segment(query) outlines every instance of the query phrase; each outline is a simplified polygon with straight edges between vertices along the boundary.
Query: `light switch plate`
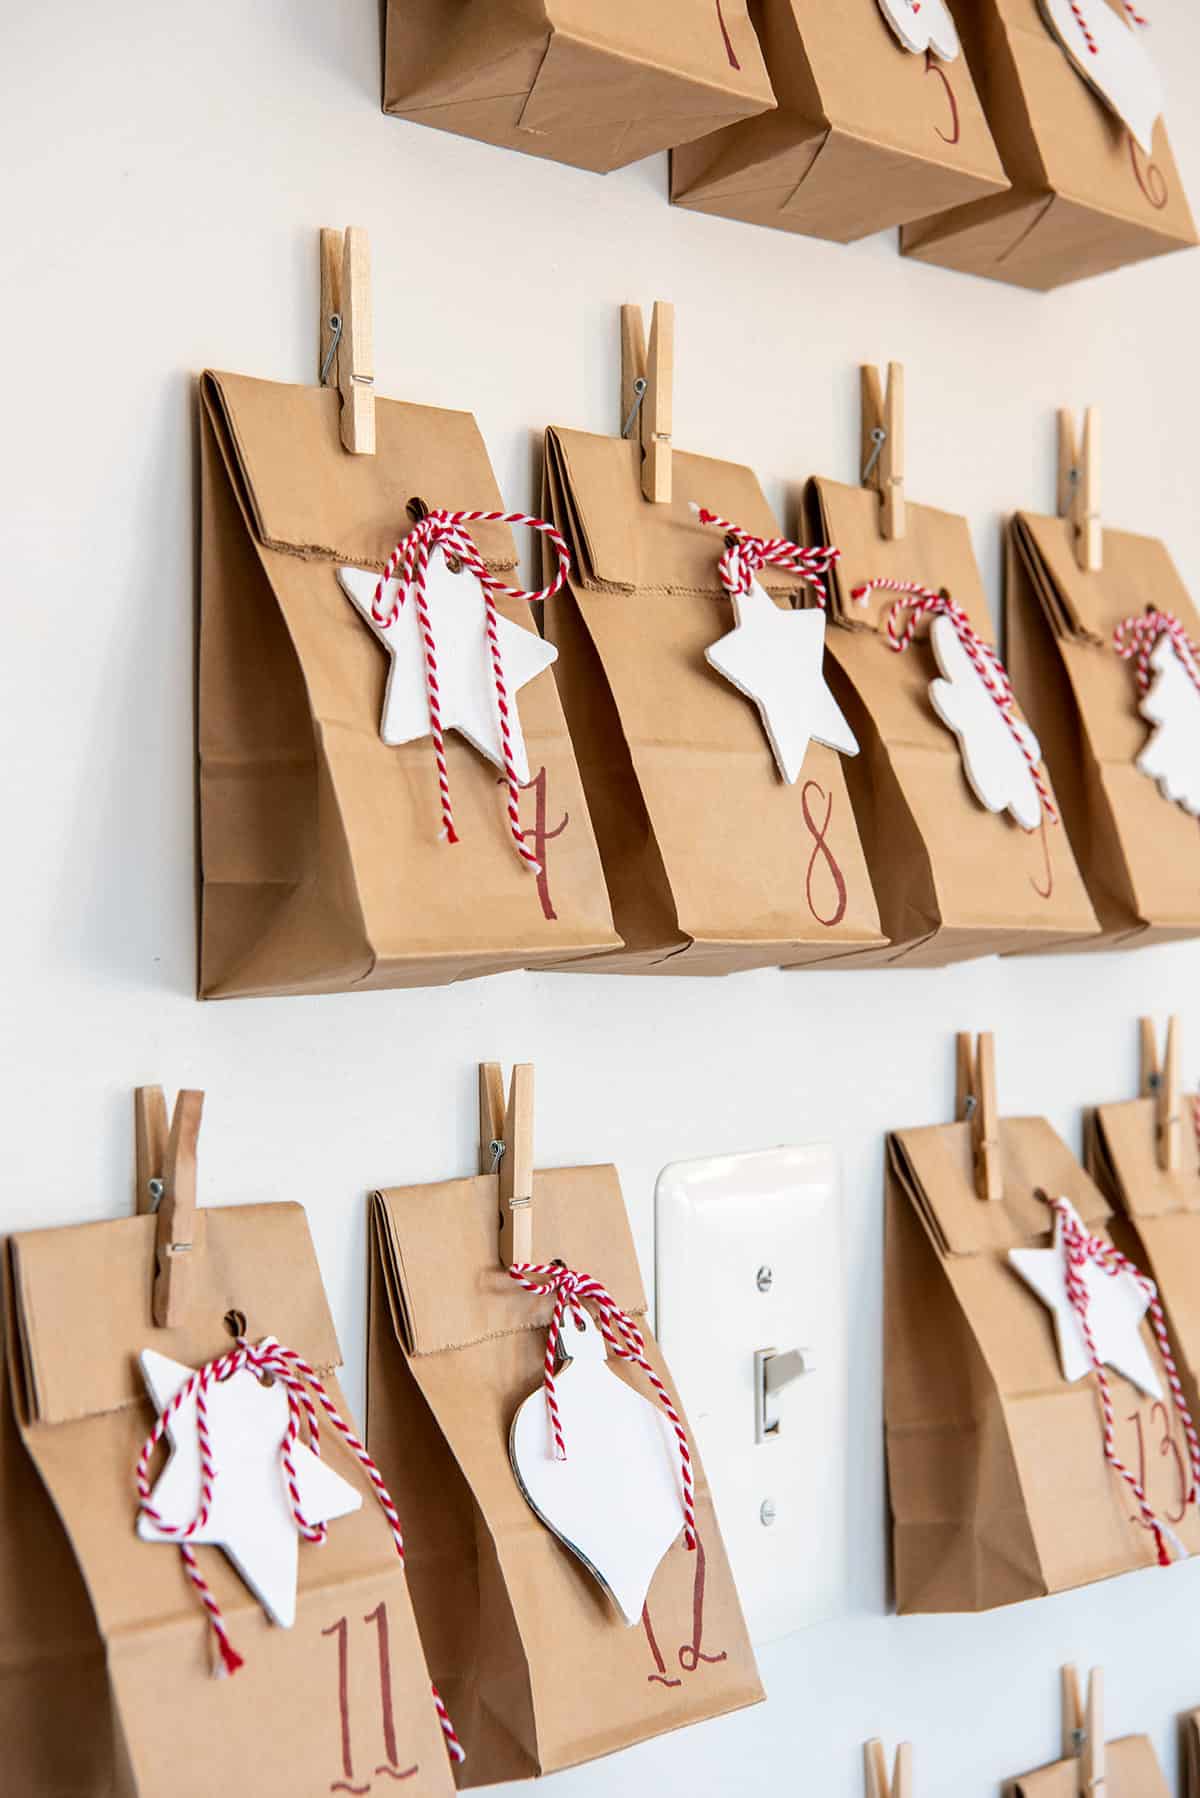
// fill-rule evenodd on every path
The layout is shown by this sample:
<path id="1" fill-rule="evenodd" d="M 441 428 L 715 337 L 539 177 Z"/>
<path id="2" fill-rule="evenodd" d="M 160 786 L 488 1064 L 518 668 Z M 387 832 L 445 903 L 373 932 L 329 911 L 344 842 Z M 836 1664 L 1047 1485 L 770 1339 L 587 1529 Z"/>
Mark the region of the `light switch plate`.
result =
<path id="1" fill-rule="evenodd" d="M 677 1384 L 707 1476 L 752 1639 L 764 1643 L 828 1617 L 840 1608 L 845 1598 L 848 1431 L 847 1352 L 839 1194 L 833 1150 L 824 1143 L 673 1163 L 661 1172 L 656 1189 L 656 1334 Z M 770 1396 L 778 1432 L 756 1443 L 756 1378 L 761 1378 L 761 1351 L 803 1349 L 811 1368 Z"/>

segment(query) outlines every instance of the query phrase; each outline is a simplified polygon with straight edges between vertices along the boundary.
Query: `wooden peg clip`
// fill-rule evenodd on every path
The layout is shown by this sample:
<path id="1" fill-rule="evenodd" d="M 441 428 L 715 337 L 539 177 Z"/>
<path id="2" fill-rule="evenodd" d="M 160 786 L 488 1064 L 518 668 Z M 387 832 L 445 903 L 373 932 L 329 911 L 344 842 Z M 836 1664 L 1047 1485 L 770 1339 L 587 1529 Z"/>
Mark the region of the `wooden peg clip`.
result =
<path id="1" fill-rule="evenodd" d="M 882 386 L 878 369 L 872 365 L 862 365 L 860 371 L 861 407 L 861 484 L 874 489 L 881 495 L 880 529 L 883 540 L 903 540 L 906 531 L 904 477 L 904 372 L 902 363 L 888 363 L 886 392 Z"/>
<path id="2" fill-rule="evenodd" d="M 480 1172 L 499 1174 L 499 1257 L 502 1267 L 533 1261 L 533 1135 L 534 1069 L 532 1064 L 514 1065 L 506 1107 L 500 1064 L 484 1063 L 479 1068 Z"/>
<path id="3" fill-rule="evenodd" d="M 319 373 L 320 384 L 337 387 L 341 396 L 340 436 L 343 447 L 352 454 L 370 455 L 375 453 L 374 369 L 369 240 L 365 227 L 351 226 L 344 231 L 323 227 L 320 233 L 321 294 Z"/>
<path id="4" fill-rule="evenodd" d="M 892 1777 L 889 1782 L 885 1753 L 881 1742 L 876 1739 L 864 1744 L 865 1798 L 914 1798 L 913 1754 L 911 1744 L 901 1744 L 897 1749 Z"/>
<path id="5" fill-rule="evenodd" d="M 648 351 L 641 306 L 629 304 L 621 306 L 621 436 L 639 440 L 642 451 L 642 494 L 648 502 L 668 505 L 672 498 L 672 423 L 674 344 L 674 305 L 657 300 L 653 306 Z"/>
<path id="6" fill-rule="evenodd" d="M 185 1320 L 190 1289 L 197 1188 L 196 1171 L 197 1142 L 204 1099 L 203 1091 L 186 1090 L 179 1092 L 169 1127 L 164 1096 L 160 1086 L 135 1089 L 136 1209 L 139 1215 L 155 1212 L 157 1216 L 156 1268 L 152 1294 L 152 1316 L 156 1327 L 175 1327 Z"/>
<path id="7" fill-rule="evenodd" d="M 969 1033 L 959 1033 L 956 1040 L 956 1116 L 971 1123 L 976 1187 L 979 1198 L 990 1201 L 1000 1200 L 1004 1197 L 996 1081 L 994 1036 L 986 1031 L 974 1043 Z"/>
<path id="8" fill-rule="evenodd" d="M 1179 1068 L 1179 1019 L 1173 1016 L 1169 1020 L 1163 1057 L 1160 1065 L 1153 1021 L 1147 1018 L 1140 1019 L 1140 1089 L 1143 1097 L 1152 1097 L 1155 1102 L 1155 1132 L 1157 1165 L 1162 1171 L 1178 1172 L 1182 1165 L 1182 1144 L 1183 1106 Z"/>
<path id="9" fill-rule="evenodd" d="M 1076 1668 L 1072 1665 L 1062 1668 L 1062 1760 L 1077 1760 L 1076 1798 L 1102 1798 L 1106 1790 L 1104 1721 L 1103 1716 L 1103 1670 L 1095 1667 L 1089 1675 L 1086 1710 L 1082 1703 Z"/>
<path id="10" fill-rule="evenodd" d="M 1058 410 L 1058 479 L 1057 510 L 1059 516 L 1070 521 L 1073 529 L 1075 555 L 1079 568 L 1085 572 L 1099 572 L 1103 565 L 1103 532 L 1100 511 L 1099 482 L 1100 422 L 1098 408 L 1088 407 L 1085 412 L 1081 445 L 1073 415 L 1066 409 Z"/>

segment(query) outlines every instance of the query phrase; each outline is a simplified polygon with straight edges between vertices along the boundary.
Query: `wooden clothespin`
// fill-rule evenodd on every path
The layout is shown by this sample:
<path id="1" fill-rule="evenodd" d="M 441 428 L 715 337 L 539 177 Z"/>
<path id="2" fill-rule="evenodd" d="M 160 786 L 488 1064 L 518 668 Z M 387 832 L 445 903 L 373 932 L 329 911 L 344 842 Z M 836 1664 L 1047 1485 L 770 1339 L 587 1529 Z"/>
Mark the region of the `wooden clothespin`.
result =
<path id="1" fill-rule="evenodd" d="M 906 529 L 904 479 L 904 372 L 902 363 L 888 363 L 886 393 L 882 387 L 878 369 L 872 365 L 862 365 L 860 371 L 861 405 L 861 485 L 876 489 L 882 497 L 880 526 L 882 538 L 889 541 L 904 539 Z"/>
<path id="2" fill-rule="evenodd" d="M 1002 1199 L 1004 1195 L 999 1130 L 994 1041 L 993 1033 L 983 1032 L 974 1044 L 970 1033 L 959 1033 L 956 1040 L 957 1077 L 956 1115 L 961 1120 L 968 1120 L 972 1127 L 976 1190 L 979 1198 L 990 1201 Z"/>
<path id="3" fill-rule="evenodd" d="M 915 1798 L 912 1744 L 902 1743 L 897 1749 L 892 1777 L 889 1782 L 885 1753 L 881 1742 L 875 1739 L 864 1745 L 865 1798 Z"/>
<path id="4" fill-rule="evenodd" d="M 648 352 L 641 306 L 626 304 L 621 307 L 621 435 L 626 438 L 637 437 L 642 447 L 642 490 L 644 498 L 652 503 L 670 504 L 672 497 L 672 422 L 674 342 L 674 305 L 657 300 L 653 306 Z"/>
<path id="5" fill-rule="evenodd" d="M 183 1090 L 177 1097 L 169 1128 L 163 1088 L 156 1086 L 135 1089 L 136 1207 L 138 1214 L 157 1213 L 156 1268 L 152 1297 L 152 1316 L 156 1327 L 175 1327 L 185 1320 L 191 1279 L 197 1187 L 196 1172 L 197 1143 L 204 1098 L 203 1091 Z"/>
<path id="6" fill-rule="evenodd" d="M 320 233 L 321 295 L 319 384 L 338 387 L 342 400 L 340 428 L 342 446 L 351 454 L 375 454 L 374 368 L 369 239 L 364 227 L 351 226 L 344 231 L 323 227 Z"/>
<path id="7" fill-rule="evenodd" d="M 1140 1019 L 1140 1095 L 1155 1099 L 1155 1129 L 1157 1164 L 1162 1171 L 1177 1172 L 1182 1166 L 1182 1100 L 1179 1069 L 1179 1020 L 1173 1016 L 1169 1019 L 1163 1058 L 1160 1065 L 1153 1020 L 1146 1018 Z"/>
<path id="8" fill-rule="evenodd" d="M 1103 1716 L 1103 1670 L 1095 1667 L 1089 1675 L 1086 1711 L 1083 1706 L 1075 1667 L 1071 1665 L 1062 1668 L 1062 1759 L 1078 1761 L 1076 1790 L 1077 1798 L 1102 1798 L 1106 1790 L 1105 1759 L 1105 1740 Z"/>
<path id="9" fill-rule="evenodd" d="M 1075 554 L 1078 565 L 1083 572 L 1099 572 L 1103 565 L 1103 533 L 1100 512 L 1099 480 L 1100 424 L 1098 408 L 1088 407 L 1085 412 L 1081 447 L 1073 415 L 1066 409 L 1058 410 L 1058 481 L 1057 510 L 1059 516 L 1069 520 L 1073 528 Z"/>
<path id="10" fill-rule="evenodd" d="M 532 1064 L 514 1065 L 506 1107 L 500 1064 L 484 1063 L 479 1068 L 480 1171 L 499 1175 L 499 1260 L 506 1269 L 516 1263 L 533 1261 L 533 1133 L 534 1069 Z"/>

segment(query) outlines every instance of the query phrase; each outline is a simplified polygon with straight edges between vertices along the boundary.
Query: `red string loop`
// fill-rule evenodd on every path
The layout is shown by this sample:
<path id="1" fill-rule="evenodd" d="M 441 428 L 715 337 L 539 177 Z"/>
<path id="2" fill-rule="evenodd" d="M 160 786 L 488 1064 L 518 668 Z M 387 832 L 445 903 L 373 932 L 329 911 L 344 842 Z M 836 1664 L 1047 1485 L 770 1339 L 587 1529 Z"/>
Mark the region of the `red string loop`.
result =
<path id="1" fill-rule="evenodd" d="M 436 509 L 426 513 L 392 550 L 373 595 L 372 616 L 377 624 L 387 629 L 411 593 L 417 608 L 423 645 L 430 725 L 440 792 L 444 838 L 451 844 L 459 842 L 454 820 L 442 720 L 436 644 L 426 593 L 426 580 L 432 551 L 440 548 L 447 559 L 454 558 L 479 582 L 484 596 L 486 630 L 497 708 L 510 831 L 515 849 L 530 874 L 539 875 L 542 867 L 528 847 L 521 826 L 519 803 L 520 788 L 512 751 L 511 708 L 500 647 L 496 603 L 497 594 L 534 604 L 549 600 L 560 591 L 571 569 L 571 557 L 565 541 L 553 525 L 535 516 L 517 512 Z M 495 522 L 522 526 L 547 536 L 555 548 L 559 565 L 553 580 L 540 590 L 527 590 L 505 584 L 487 568 L 466 526 L 475 522 Z M 383 606 L 386 587 L 398 576 L 398 587 L 390 608 Z"/>
<path id="2" fill-rule="evenodd" d="M 549 1264 L 515 1263 L 508 1269 L 509 1275 L 528 1292 L 554 1296 L 554 1307 L 547 1334 L 543 1383 L 556 1460 L 566 1460 L 567 1450 L 557 1399 L 555 1376 L 558 1347 L 568 1312 L 582 1323 L 585 1302 L 594 1308 L 596 1321 L 610 1352 L 637 1365 L 647 1376 L 673 1428 L 680 1459 L 686 1549 L 695 1550 L 697 1544 L 694 1481 L 691 1452 L 686 1430 L 666 1387 L 647 1357 L 645 1339 L 635 1321 L 619 1306 L 601 1282 L 555 1262 Z"/>
<path id="3" fill-rule="evenodd" d="M 714 526 L 725 534 L 726 543 L 718 562 L 718 570 L 723 586 L 730 597 L 749 592 L 753 578 L 764 567 L 775 566 L 797 575 L 813 589 L 819 608 L 827 610 L 828 592 L 825 578 L 840 558 L 840 550 L 825 546 L 806 548 L 782 538 L 759 538 L 705 508 L 693 505 L 701 524 Z"/>
<path id="4" fill-rule="evenodd" d="M 1152 681 L 1151 657 L 1163 637 L 1170 640 L 1177 656 L 1195 687 L 1200 691 L 1200 646 L 1190 637 L 1181 621 L 1175 614 L 1150 608 L 1147 612 L 1126 617 L 1114 629 L 1112 646 L 1118 656 L 1126 660 L 1134 660 L 1137 685 L 1140 694 L 1145 695 Z"/>
<path id="5" fill-rule="evenodd" d="M 314 1455 L 320 1455 L 320 1427 L 317 1403 L 366 1473 L 389 1524 L 397 1555 L 403 1567 L 405 1555 L 400 1518 L 379 1468 L 359 1438 L 342 1417 L 312 1365 L 300 1355 L 269 1336 L 254 1346 L 241 1336 L 234 1348 L 192 1373 L 163 1410 L 142 1447 L 135 1472 L 141 1509 L 162 1533 L 178 1540 L 186 1572 L 208 1615 L 225 1673 L 235 1673 L 244 1661 L 231 1644 L 219 1604 L 201 1572 L 190 1541 L 209 1520 L 218 1473 L 208 1425 L 207 1396 L 210 1388 L 247 1369 L 282 1383 L 287 1397 L 288 1423 L 278 1448 L 289 1508 L 299 1534 L 316 1545 L 326 1541 L 326 1524 L 310 1522 L 303 1514 L 294 1460 L 294 1448 L 307 1431 L 307 1445 Z M 201 1473 L 201 1487 L 197 1513 L 187 1524 L 172 1524 L 160 1514 L 151 1501 L 150 1461 L 174 1417 L 194 1396 L 196 1405 L 196 1423 Z M 459 1763 L 466 1757 L 436 1687 L 431 1690 L 450 1758 Z"/>
<path id="6" fill-rule="evenodd" d="M 888 607 L 885 620 L 889 647 L 900 654 L 910 646 L 923 619 L 941 615 L 949 619 L 962 646 L 984 686 L 997 707 L 1028 766 L 1048 822 L 1057 824 L 1060 817 L 1039 763 L 1031 753 L 1017 718 L 1015 695 L 1001 657 L 995 648 L 977 635 L 966 612 L 945 594 L 917 583 L 876 577 L 853 589 L 853 598 L 865 602 L 872 591 L 889 591 L 899 595 Z"/>

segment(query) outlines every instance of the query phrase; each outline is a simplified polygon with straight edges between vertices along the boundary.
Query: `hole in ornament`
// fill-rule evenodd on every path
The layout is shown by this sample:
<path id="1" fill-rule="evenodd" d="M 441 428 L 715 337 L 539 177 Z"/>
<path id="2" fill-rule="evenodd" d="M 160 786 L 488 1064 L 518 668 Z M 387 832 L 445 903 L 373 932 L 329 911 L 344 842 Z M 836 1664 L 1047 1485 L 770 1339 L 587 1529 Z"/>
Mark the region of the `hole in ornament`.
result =
<path id="1" fill-rule="evenodd" d="M 454 554 L 450 554 L 445 557 L 446 566 L 451 573 L 456 575 L 461 573 L 463 569 L 463 564 L 461 558 Z"/>
<path id="2" fill-rule="evenodd" d="M 408 502 L 407 511 L 410 518 L 414 523 L 421 523 L 429 514 L 429 508 L 424 500 L 414 495 Z"/>
<path id="3" fill-rule="evenodd" d="M 275 1382 L 275 1377 L 269 1372 L 264 1371 L 259 1374 L 259 1382 L 261 1386 L 268 1389 L 274 1386 Z"/>
<path id="4" fill-rule="evenodd" d="M 577 1332 L 582 1333 L 586 1330 L 586 1326 L 582 1318 L 578 1316 L 573 1316 L 572 1321 Z"/>
<path id="5" fill-rule="evenodd" d="M 226 1329 L 233 1338 L 237 1339 L 245 1335 L 247 1328 L 247 1321 L 245 1313 L 238 1309 L 230 1309 L 225 1315 L 223 1321 Z"/>

